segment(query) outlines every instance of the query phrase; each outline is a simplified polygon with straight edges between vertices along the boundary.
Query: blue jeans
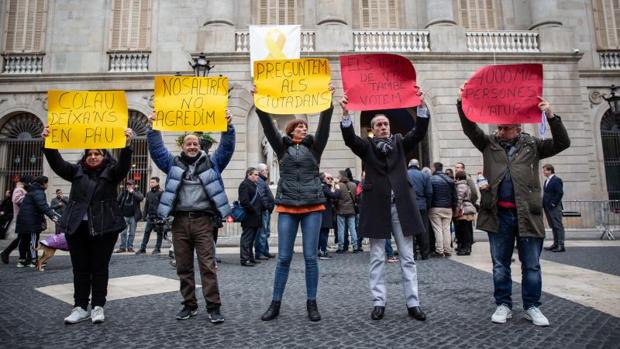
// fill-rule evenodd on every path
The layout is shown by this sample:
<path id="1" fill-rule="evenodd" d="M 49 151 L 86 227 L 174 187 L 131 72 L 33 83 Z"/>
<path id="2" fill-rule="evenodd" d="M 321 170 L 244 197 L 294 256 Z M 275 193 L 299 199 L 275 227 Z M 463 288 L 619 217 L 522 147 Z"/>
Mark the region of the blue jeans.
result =
<path id="1" fill-rule="evenodd" d="M 350 244 L 354 250 L 358 249 L 357 241 L 356 226 L 355 222 L 356 216 L 355 214 L 341 215 L 340 214 L 337 216 L 338 236 L 338 249 L 343 251 L 344 238 L 346 233 L 347 227 L 351 235 Z"/>
<path id="2" fill-rule="evenodd" d="M 518 237 L 518 219 L 516 210 L 499 209 L 498 213 L 499 223 L 499 229 L 497 233 L 488 233 L 493 267 L 494 297 L 497 305 L 503 304 L 512 309 L 512 299 L 511 259 L 513 252 L 516 239 L 519 258 L 522 270 L 522 288 L 523 308 L 526 310 L 533 306 L 540 306 L 542 284 L 540 263 L 539 262 L 543 244 L 543 238 Z"/>
<path id="3" fill-rule="evenodd" d="M 273 301 L 281 301 L 288 277 L 290 266 L 294 251 L 293 250 L 299 225 L 301 225 L 303 244 L 303 252 L 305 263 L 305 269 L 307 296 L 307 300 L 315 300 L 317 292 L 319 269 L 318 264 L 317 249 L 322 217 L 322 212 L 310 212 L 312 213 L 297 214 L 280 213 L 278 217 L 278 259 L 275 274 L 273 297 Z"/>
<path id="4" fill-rule="evenodd" d="M 127 227 L 121 234 L 121 239 L 120 248 L 129 249 L 129 248 L 133 249 L 133 244 L 137 223 L 134 216 L 129 217 L 124 217 Z"/>
<path id="5" fill-rule="evenodd" d="M 395 256 L 394 255 L 394 251 L 392 247 L 391 240 L 392 239 L 385 239 L 385 250 L 387 258 Z"/>
<path id="6" fill-rule="evenodd" d="M 262 256 L 266 256 L 269 252 L 268 239 L 270 235 L 270 223 L 271 213 L 267 210 L 262 212 L 262 227 L 258 229 L 255 239 L 254 243 L 255 251 L 255 256 L 257 257 Z"/>

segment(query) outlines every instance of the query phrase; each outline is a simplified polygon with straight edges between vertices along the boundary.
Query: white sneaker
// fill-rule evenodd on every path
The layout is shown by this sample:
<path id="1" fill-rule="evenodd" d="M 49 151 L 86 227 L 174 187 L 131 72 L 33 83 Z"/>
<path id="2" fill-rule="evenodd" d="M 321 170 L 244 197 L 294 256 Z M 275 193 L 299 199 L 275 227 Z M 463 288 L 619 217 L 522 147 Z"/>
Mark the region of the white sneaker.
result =
<path id="1" fill-rule="evenodd" d="M 103 323 L 105 319 L 104 311 L 103 307 L 99 306 L 95 306 L 91 313 L 92 323 L 95 324 Z"/>
<path id="2" fill-rule="evenodd" d="M 513 318 L 512 317 L 512 313 L 511 309 L 507 306 L 503 304 L 497 307 L 491 319 L 493 323 L 496 323 L 501 324 L 506 323 L 507 319 Z"/>
<path id="3" fill-rule="evenodd" d="M 64 323 L 67 324 L 74 324 L 86 320 L 90 318 L 90 313 L 86 310 L 85 310 L 78 306 L 78 307 L 73 308 L 73 309 L 70 315 L 64 319 Z"/>
<path id="4" fill-rule="evenodd" d="M 533 324 L 537 326 L 548 326 L 550 325 L 549 321 L 542 313 L 539 309 L 538 307 L 533 306 L 526 310 L 525 317 L 527 320 L 532 321 Z"/>

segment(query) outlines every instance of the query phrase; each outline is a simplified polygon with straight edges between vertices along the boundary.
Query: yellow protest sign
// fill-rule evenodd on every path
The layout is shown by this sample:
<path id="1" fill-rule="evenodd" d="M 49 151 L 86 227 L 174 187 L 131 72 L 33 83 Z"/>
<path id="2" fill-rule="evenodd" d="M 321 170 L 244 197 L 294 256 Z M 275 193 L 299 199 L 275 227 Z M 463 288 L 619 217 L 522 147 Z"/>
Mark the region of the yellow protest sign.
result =
<path id="1" fill-rule="evenodd" d="M 154 101 L 156 118 L 153 123 L 153 129 L 167 131 L 223 131 L 227 130 L 226 111 L 228 99 L 228 79 L 224 77 L 195 77 L 173 76 L 156 76 L 155 81 Z"/>
<path id="2" fill-rule="evenodd" d="M 330 67 L 327 59 L 317 58 L 308 58 L 308 59 L 274 60 L 254 61 L 254 82 L 256 89 L 254 96 L 254 100 L 256 107 L 266 112 L 274 114 L 312 114 L 320 112 L 331 107 L 331 94 L 329 90 L 330 74 Z"/>
<path id="3" fill-rule="evenodd" d="M 48 124 L 51 132 L 45 141 L 45 147 L 52 149 L 81 149 L 124 148 L 126 144 L 125 130 L 128 124 L 128 115 L 127 104 L 124 91 L 72 91 L 50 90 L 48 94 Z"/>

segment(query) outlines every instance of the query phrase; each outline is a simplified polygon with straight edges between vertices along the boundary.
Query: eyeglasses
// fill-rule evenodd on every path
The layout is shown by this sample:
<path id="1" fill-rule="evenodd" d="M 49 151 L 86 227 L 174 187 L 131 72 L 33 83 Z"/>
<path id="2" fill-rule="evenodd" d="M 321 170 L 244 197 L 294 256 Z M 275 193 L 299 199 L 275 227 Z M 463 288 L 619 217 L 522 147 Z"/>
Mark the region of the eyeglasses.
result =
<path id="1" fill-rule="evenodd" d="M 333 180 L 333 177 L 325 177 L 326 180 Z"/>

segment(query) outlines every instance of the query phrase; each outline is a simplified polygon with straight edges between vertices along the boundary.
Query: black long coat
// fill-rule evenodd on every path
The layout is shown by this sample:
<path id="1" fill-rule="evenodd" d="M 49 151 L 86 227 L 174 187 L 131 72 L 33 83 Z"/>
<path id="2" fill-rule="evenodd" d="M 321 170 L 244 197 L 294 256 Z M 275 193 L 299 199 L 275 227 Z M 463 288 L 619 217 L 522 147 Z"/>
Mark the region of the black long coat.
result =
<path id="1" fill-rule="evenodd" d="M 254 228 L 258 228 L 262 226 L 262 207 L 260 195 L 257 195 L 257 184 L 246 178 L 240 185 L 238 189 L 238 199 L 241 206 L 245 209 L 246 215 L 241 224 L 242 227 Z M 256 198 L 254 198 L 256 194 Z"/>
<path id="2" fill-rule="evenodd" d="M 337 200 L 340 194 L 340 190 L 335 190 L 333 193 L 330 188 L 327 184 L 323 183 L 322 186 L 324 194 L 327 200 L 325 204 L 325 209 L 322 213 L 322 221 L 321 228 L 323 229 L 330 228 L 328 229 L 334 228 L 334 223 L 333 225 L 335 211 L 334 204 Z"/>
<path id="3" fill-rule="evenodd" d="M 118 188 L 119 183 L 126 177 L 131 167 L 132 147 L 128 146 L 121 150 L 118 162 L 109 157 L 105 157 L 103 166 L 96 170 L 90 170 L 84 167 L 82 163 L 74 164 L 65 161 L 57 150 L 51 149 L 44 149 L 44 153 L 53 171 L 62 178 L 72 183 L 68 203 L 59 222 L 59 226 L 66 234 L 71 235 L 77 230 L 86 214 L 89 222 L 89 234 L 94 236 L 106 234 L 119 233 L 126 228 L 126 224 L 117 202 Z"/>
<path id="4" fill-rule="evenodd" d="M 45 190 L 39 183 L 35 182 L 30 185 L 27 193 L 21 205 L 16 222 L 15 232 L 18 234 L 25 234 L 38 233 L 44 230 L 45 224 L 45 219 L 44 215 L 46 215 L 52 219 L 56 216 L 54 212 L 50 207 L 47 202 Z"/>
<path id="5" fill-rule="evenodd" d="M 369 139 L 363 139 L 355 135 L 353 125 L 346 127 L 341 126 L 342 135 L 346 145 L 362 160 L 365 166 L 366 176 L 362 186 L 360 209 L 359 236 L 363 237 L 381 239 L 391 238 L 392 228 L 391 221 L 391 191 L 393 191 L 397 210 L 404 236 L 423 233 L 425 229 L 417 207 L 415 190 L 407 175 L 406 154 L 414 148 L 418 142 L 422 140 L 428 128 L 429 118 L 417 118 L 416 127 L 404 136 L 398 134 L 394 134 L 394 149 L 386 156 L 380 153 Z"/>

